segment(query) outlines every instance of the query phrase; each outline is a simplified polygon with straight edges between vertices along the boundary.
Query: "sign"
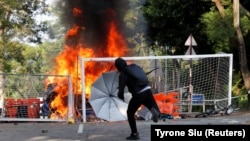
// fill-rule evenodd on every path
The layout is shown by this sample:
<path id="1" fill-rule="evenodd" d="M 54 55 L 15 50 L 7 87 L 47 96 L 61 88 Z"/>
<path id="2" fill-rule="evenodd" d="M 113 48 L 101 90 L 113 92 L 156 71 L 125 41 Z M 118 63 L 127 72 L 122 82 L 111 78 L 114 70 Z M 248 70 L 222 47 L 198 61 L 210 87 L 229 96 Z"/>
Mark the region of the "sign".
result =
<path id="1" fill-rule="evenodd" d="M 186 55 L 196 55 L 196 53 L 192 47 L 189 47 L 185 54 Z M 191 51 L 190 52 L 190 50 L 191 50 Z"/>
<path id="2" fill-rule="evenodd" d="M 197 44 L 195 40 L 192 35 L 193 34 L 189 35 L 189 36 L 185 43 L 185 46 L 197 46 Z"/>

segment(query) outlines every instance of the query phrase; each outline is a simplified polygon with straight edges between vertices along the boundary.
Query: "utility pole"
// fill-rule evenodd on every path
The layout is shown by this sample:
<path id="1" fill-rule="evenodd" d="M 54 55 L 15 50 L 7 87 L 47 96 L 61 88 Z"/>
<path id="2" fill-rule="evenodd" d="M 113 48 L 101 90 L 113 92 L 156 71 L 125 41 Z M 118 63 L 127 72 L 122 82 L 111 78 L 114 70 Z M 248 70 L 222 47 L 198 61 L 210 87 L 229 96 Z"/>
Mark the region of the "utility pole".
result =
<path id="1" fill-rule="evenodd" d="M 189 98 L 189 102 L 188 106 L 189 104 L 188 112 L 191 113 L 192 111 L 192 96 L 193 92 L 192 77 L 192 61 L 193 61 L 191 57 L 189 61 L 190 65 L 189 80 L 189 94 L 190 92 Z M 195 40 L 192 35 L 191 33 L 185 43 L 185 46 L 189 46 L 189 47 L 185 55 L 196 55 L 193 49 L 193 46 L 197 46 L 197 44 Z"/>

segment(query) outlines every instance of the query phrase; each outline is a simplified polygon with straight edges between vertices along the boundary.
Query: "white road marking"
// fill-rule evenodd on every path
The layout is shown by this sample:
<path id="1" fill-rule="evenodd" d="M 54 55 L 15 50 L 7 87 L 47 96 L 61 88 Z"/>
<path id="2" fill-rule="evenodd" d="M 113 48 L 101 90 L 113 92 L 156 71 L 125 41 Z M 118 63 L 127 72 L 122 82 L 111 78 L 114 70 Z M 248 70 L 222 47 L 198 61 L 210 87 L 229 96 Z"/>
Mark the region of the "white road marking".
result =
<path id="1" fill-rule="evenodd" d="M 80 124 L 78 129 L 78 133 L 83 133 L 83 128 L 84 128 L 83 124 Z"/>

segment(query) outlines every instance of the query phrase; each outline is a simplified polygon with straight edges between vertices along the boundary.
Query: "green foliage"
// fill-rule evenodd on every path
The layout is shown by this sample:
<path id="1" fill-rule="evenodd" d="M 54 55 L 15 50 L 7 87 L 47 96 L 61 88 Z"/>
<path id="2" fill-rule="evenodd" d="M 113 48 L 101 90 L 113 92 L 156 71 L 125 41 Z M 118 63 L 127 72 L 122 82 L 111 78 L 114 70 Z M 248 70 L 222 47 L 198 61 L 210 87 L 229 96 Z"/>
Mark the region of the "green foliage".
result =
<path id="1" fill-rule="evenodd" d="M 1 54 L 0 63 L 1 67 L 0 68 L 3 72 L 11 72 L 14 67 L 15 69 L 15 65 L 13 66 L 12 67 L 12 63 L 13 61 L 17 62 L 22 65 L 24 60 L 24 58 L 22 54 L 20 53 L 24 50 L 24 46 L 17 42 L 11 42 L 5 43 L 0 41 L 0 56 Z"/>
<path id="2" fill-rule="evenodd" d="M 243 83 L 242 76 L 241 78 L 241 73 L 239 72 L 235 72 L 233 75 L 232 90 L 232 96 L 234 97 L 238 97 L 234 99 L 236 100 L 234 101 L 238 101 L 239 106 L 241 110 L 250 110 L 246 108 L 248 107 L 247 91 Z"/>
<path id="3" fill-rule="evenodd" d="M 17 73 L 38 72 L 38 68 L 34 67 L 33 63 L 27 64 L 27 59 L 32 62 L 27 56 L 32 56 L 34 57 L 32 53 L 26 54 L 22 54 L 27 50 L 29 50 L 27 45 L 24 45 L 32 42 L 37 43 L 41 43 L 42 36 L 42 32 L 45 32 L 47 28 L 47 23 L 40 20 L 38 15 L 42 15 L 47 13 L 47 6 L 44 1 L 36 0 L 24 0 L 20 1 L 16 0 L 0 0 L 0 7 L 1 5 L 0 14 L 0 56 L 1 54 L 0 61 L 0 70 L 5 73 Z M 28 68 L 24 69 L 24 67 L 28 67 L 26 65 L 30 67 L 28 72 L 27 70 Z M 36 54 L 39 52 L 32 52 Z"/>
<path id="4" fill-rule="evenodd" d="M 141 7 L 142 8 L 144 1 L 142 0 L 129 0 L 129 7 L 124 13 L 123 20 L 125 27 L 123 33 L 125 33 L 126 38 L 128 43 L 128 47 L 132 48 L 132 50 L 131 54 L 136 55 L 142 56 L 146 56 L 149 54 L 148 39 L 146 33 L 147 28 L 147 24 L 143 16 Z"/>
<path id="5" fill-rule="evenodd" d="M 47 9 L 46 5 L 44 1 L 36 0 L 25 0 L 21 1 L 15 0 L 8 1 L 10 0 L 1 0 L 0 3 L 1 8 L 0 13 L 0 27 L 1 25 L 0 31 L 0 35 L 2 40 L 9 40 L 13 39 L 21 41 L 28 42 L 26 41 L 40 43 L 41 41 L 41 36 L 40 31 L 45 31 L 47 27 L 46 28 L 46 23 L 42 22 L 38 22 L 37 17 L 37 15 L 46 14 L 47 10 Z"/>
<path id="6" fill-rule="evenodd" d="M 240 23 L 242 23 L 241 26 L 242 32 L 243 30 L 243 35 L 245 35 L 245 36 L 249 33 L 250 29 L 250 17 L 246 15 L 246 13 L 241 14 L 244 16 L 241 16 Z"/>
<path id="7" fill-rule="evenodd" d="M 43 82 L 44 78 L 44 76 L 42 75 L 18 74 L 12 75 L 14 74 L 5 74 L 5 82 L 4 95 L 5 97 L 17 99 L 18 98 L 24 98 L 39 97 L 41 96 L 41 92 L 43 91 L 45 87 Z"/>
<path id="8" fill-rule="evenodd" d="M 58 53 L 62 50 L 63 42 L 61 41 L 57 41 L 59 42 L 54 42 L 50 43 L 48 42 L 41 45 L 37 46 L 36 47 L 27 45 L 23 45 L 17 42 L 10 42 L 5 45 L 7 46 L 0 46 L 0 53 L 2 57 L 1 62 L 2 60 L 1 64 L 3 64 L 3 69 L 1 70 L 5 73 L 20 74 L 44 74 L 48 72 L 53 66 L 54 64 L 54 60 L 53 60 Z"/>
<path id="9" fill-rule="evenodd" d="M 229 39 L 235 37 L 235 33 L 234 29 L 232 25 L 233 18 L 232 11 L 232 6 L 227 7 L 224 12 L 225 12 L 225 16 L 223 19 L 217 10 L 215 6 L 211 8 L 211 11 L 206 13 L 202 15 L 201 19 L 201 23 L 205 25 L 203 31 L 207 36 L 208 38 L 208 42 L 215 45 L 214 48 L 215 52 L 232 52 L 230 45 Z"/>
<path id="10" fill-rule="evenodd" d="M 233 24 L 233 0 L 226 0 L 220 1 L 224 9 L 225 16 L 223 17 L 220 15 L 218 10 L 214 3 L 210 0 L 196 0 L 192 1 L 184 0 L 147 0 L 143 8 L 144 15 L 149 25 L 149 30 L 148 34 L 151 40 L 152 49 L 155 54 L 163 54 L 167 51 L 161 48 L 161 46 L 170 46 L 168 47 L 176 46 L 176 54 L 182 54 L 187 50 L 182 46 L 191 32 L 199 46 L 194 47 L 197 54 L 208 54 L 221 52 L 232 53 L 234 54 L 234 66 L 233 91 L 234 95 L 242 95 L 246 93 L 243 82 L 241 73 L 239 72 L 240 68 L 238 56 L 242 54 L 238 54 L 237 38 Z M 249 60 L 249 47 L 250 43 L 248 39 L 250 38 L 249 29 L 250 23 L 249 8 L 250 2 L 247 0 L 241 0 L 240 19 L 240 24 L 241 30 L 245 40 L 246 50 L 248 60 Z M 154 41 L 158 41 L 158 46 L 154 45 Z M 242 97 L 242 103 L 244 103 L 246 99 Z M 248 66 L 250 65 L 248 61 Z"/>
<path id="11" fill-rule="evenodd" d="M 43 59 L 44 63 L 43 65 L 44 65 L 42 72 L 44 73 L 48 73 L 46 72 L 51 71 L 52 67 L 53 69 L 55 64 L 54 60 L 57 55 L 63 50 L 64 44 L 64 38 L 61 38 L 60 40 L 59 38 L 57 42 L 47 42 L 42 45 L 41 46 L 42 50 L 43 48 L 43 55 L 41 59 Z"/>
<path id="12" fill-rule="evenodd" d="M 240 97 L 237 99 L 240 105 L 241 109 L 243 109 L 247 107 L 247 103 L 246 90 L 239 67 L 240 67 L 238 64 L 239 60 L 238 59 L 238 55 L 243 55 L 237 53 L 238 51 L 238 46 L 233 42 L 237 39 L 233 24 L 233 5 L 232 1 L 228 0 L 226 2 L 228 3 L 223 3 L 225 16 L 223 18 L 220 14 L 215 6 L 211 7 L 210 11 L 202 15 L 201 19 L 201 22 L 204 26 L 203 32 L 207 35 L 208 39 L 209 46 L 213 45 L 213 50 L 216 52 L 222 52 L 233 53 L 234 55 L 234 62 L 238 63 L 234 63 L 234 67 L 235 71 L 233 75 L 233 79 L 232 90 L 233 96 Z M 240 9 L 240 25 L 242 33 L 245 39 L 249 39 L 250 21 L 249 12 L 243 9 Z M 246 50 L 246 52 L 249 52 L 249 41 L 245 40 Z"/>
<path id="13" fill-rule="evenodd" d="M 206 13 L 204 13 L 200 19 L 202 24 L 204 25 L 203 32 L 207 35 L 208 39 L 208 43 L 215 46 L 214 47 L 215 52 L 229 52 L 229 53 L 233 52 L 234 48 L 232 47 L 231 40 L 236 38 L 236 35 L 233 24 L 233 7 L 232 2 L 228 1 L 227 0 L 225 4 L 224 2 L 224 11 L 225 15 L 223 18 L 220 14 L 215 6 L 211 7 L 210 11 Z M 248 14 L 242 10 L 241 11 L 240 24 L 242 31 L 243 35 L 245 36 L 249 33 L 250 27 L 250 20 L 249 16 L 245 15 Z"/>
<path id="14" fill-rule="evenodd" d="M 135 9 L 131 9 L 129 10 L 128 11 L 125 16 L 124 19 L 125 23 L 126 21 L 126 26 L 131 29 L 135 29 L 135 25 L 136 27 L 135 22 L 137 22 L 137 18 L 138 17 L 134 16 L 139 14 L 135 14 L 139 12 L 134 10 Z"/>
<path id="15" fill-rule="evenodd" d="M 23 72 L 21 73 L 28 74 L 26 73 L 31 74 L 40 74 L 43 66 L 45 65 L 43 61 L 43 53 L 44 53 L 41 47 L 26 47 L 25 52 L 24 50 L 23 54 L 25 57 L 25 61 L 23 69 Z"/>
<path id="16" fill-rule="evenodd" d="M 203 13 L 208 12 L 211 5 L 211 1 L 206 1 L 196 0 L 192 1 L 188 0 L 174 0 L 176 1 L 170 0 L 147 0 L 143 8 L 144 15 L 149 25 L 149 31 L 148 33 L 152 41 L 158 41 L 159 45 L 168 46 L 173 47 L 171 46 L 176 46 L 176 54 L 184 54 L 187 49 L 183 47 L 186 40 L 190 34 L 194 35 L 196 40 L 199 45 L 198 47 L 201 47 L 200 52 L 205 52 L 210 48 L 204 48 L 206 45 L 206 39 L 201 32 L 202 26 L 200 23 L 199 19 Z"/>

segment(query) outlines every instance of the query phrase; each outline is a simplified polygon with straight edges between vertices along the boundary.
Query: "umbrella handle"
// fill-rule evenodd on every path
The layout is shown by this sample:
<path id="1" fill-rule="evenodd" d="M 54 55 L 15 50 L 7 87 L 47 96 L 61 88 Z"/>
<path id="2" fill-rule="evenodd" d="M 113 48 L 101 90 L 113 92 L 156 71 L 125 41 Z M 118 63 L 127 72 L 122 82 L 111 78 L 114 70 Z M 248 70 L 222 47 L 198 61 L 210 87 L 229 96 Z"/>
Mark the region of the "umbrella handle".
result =
<path id="1" fill-rule="evenodd" d="M 145 74 L 147 75 L 154 71 L 155 70 L 160 68 L 158 67 L 155 68 Z"/>

